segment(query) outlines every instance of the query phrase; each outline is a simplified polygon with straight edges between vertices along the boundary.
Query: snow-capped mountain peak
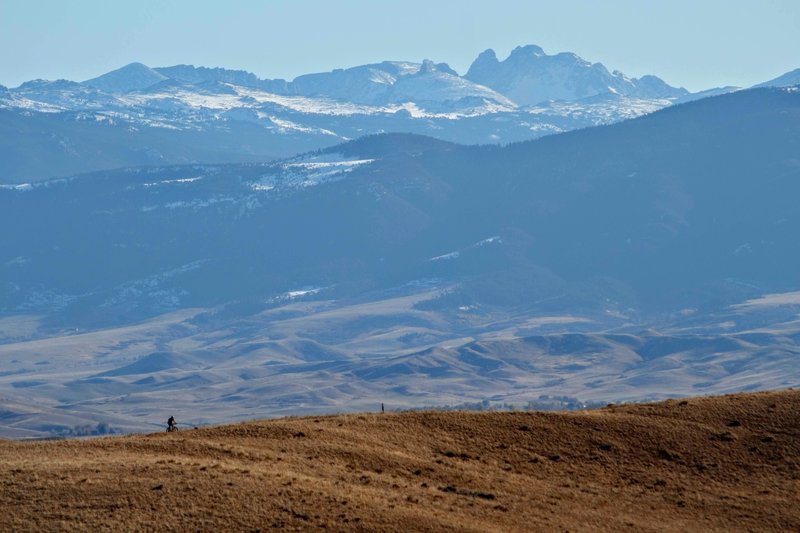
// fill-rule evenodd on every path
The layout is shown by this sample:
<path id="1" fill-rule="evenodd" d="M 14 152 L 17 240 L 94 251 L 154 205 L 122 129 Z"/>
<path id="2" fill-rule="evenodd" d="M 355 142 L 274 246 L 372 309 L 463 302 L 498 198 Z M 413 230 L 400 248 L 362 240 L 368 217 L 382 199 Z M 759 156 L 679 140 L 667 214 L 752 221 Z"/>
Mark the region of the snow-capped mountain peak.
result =
<path id="1" fill-rule="evenodd" d="M 141 63 L 131 63 L 118 69 L 89 80 L 86 80 L 83 84 L 94 87 L 106 92 L 117 93 L 123 93 L 146 88 L 168 79 L 168 77 Z"/>
<path id="2" fill-rule="evenodd" d="M 434 102 L 437 106 L 444 105 L 450 109 L 460 100 L 480 98 L 512 110 L 515 106 L 509 99 L 486 87 L 481 86 L 461 77 L 445 63 L 436 63 L 427 59 L 420 63 L 386 61 L 381 63 L 365 65 L 323 73 L 310 74 L 298 77 L 290 84 L 289 89 L 292 94 L 310 97 L 319 96 L 341 100 L 345 100 L 364 105 L 383 106 L 394 103 L 413 102 L 428 105 Z"/>
<path id="3" fill-rule="evenodd" d="M 655 76 L 646 76 L 639 80 L 628 77 L 618 71 L 610 73 L 602 63 L 591 63 L 573 53 L 564 52 L 553 55 L 546 54 L 541 47 L 534 45 L 516 47 L 504 61 L 499 61 L 493 49 L 481 53 L 470 68 L 465 78 L 493 89 L 521 105 L 531 105 L 553 100 L 573 101 L 608 93 L 640 98 L 676 98 L 688 93 L 685 89 L 671 87 Z"/>
<path id="4" fill-rule="evenodd" d="M 510 52 L 509 58 L 513 61 L 522 61 L 531 58 L 541 57 L 546 55 L 542 48 L 533 44 L 521 46 L 516 47 Z"/>

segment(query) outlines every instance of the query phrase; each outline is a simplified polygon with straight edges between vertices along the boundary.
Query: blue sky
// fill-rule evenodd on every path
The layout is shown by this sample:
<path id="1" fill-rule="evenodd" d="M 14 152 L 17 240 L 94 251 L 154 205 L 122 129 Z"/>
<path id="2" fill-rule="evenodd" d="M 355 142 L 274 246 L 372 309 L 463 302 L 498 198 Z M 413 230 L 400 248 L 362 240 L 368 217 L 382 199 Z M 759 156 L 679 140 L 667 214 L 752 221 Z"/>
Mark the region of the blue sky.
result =
<path id="1" fill-rule="evenodd" d="M 478 53 L 492 47 L 502 60 L 517 44 L 539 44 L 548 54 L 566 50 L 634 76 L 653 73 L 670 83 L 695 90 L 724 85 L 748 86 L 800 67 L 800 0 L 593 0 L 528 1 L 372 0 L 219 1 L 197 0 L 138 0 L 134 2 L 103 0 L 0 0 L 0 84 L 12 86 L 33 78 L 85 80 L 136 60 L 155 67 L 182 63 L 245 69 L 264 77 L 290 79 L 300 74 L 390 59 L 444 61 L 463 74 Z"/>

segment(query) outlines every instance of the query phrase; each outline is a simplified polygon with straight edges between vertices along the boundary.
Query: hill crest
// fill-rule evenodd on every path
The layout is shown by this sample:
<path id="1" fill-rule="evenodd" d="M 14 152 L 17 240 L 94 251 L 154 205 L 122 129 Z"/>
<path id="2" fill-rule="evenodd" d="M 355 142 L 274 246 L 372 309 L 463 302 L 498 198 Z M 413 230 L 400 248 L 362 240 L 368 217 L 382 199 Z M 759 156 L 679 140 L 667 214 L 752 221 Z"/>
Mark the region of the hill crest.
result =
<path id="1" fill-rule="evenodd" d="M 207 529 L 302 528 L 438 531 L 446 530 L 519 531 L 535 529 L 674 531 L 796 530 L 800 525 L 796 486 L 800 468 L 799 391 L 792 390 L 608 407 L 600 410 L 568 413 L 504 412 L 416 412 L 279 419 L 179 432 L 77 441 L 30 443 L 0 442 L 1 506 L 9 511 L 0 515 L 0 528 L 17 530 L 52 529 L 68 522 L 75 529 Z"/>

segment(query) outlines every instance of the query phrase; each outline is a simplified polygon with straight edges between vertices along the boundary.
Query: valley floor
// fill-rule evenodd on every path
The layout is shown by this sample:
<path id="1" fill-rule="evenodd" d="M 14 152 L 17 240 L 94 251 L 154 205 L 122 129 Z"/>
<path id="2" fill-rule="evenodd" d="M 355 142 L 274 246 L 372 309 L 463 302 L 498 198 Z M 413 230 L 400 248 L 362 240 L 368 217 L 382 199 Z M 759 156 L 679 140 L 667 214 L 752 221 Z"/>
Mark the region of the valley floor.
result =
<path id="1" fill-rule="evenodd" d="M 646 531 L 800 530 L 800 391 L 790 390 L 609 407 L 593 411 L 554 413 L 508 412 L 416 412 L 277 419 L 170 433 L 48 442 L 0 442 L 0 530 L 232 530 L 299 529 L 425 531 L 637 530 Z"/>

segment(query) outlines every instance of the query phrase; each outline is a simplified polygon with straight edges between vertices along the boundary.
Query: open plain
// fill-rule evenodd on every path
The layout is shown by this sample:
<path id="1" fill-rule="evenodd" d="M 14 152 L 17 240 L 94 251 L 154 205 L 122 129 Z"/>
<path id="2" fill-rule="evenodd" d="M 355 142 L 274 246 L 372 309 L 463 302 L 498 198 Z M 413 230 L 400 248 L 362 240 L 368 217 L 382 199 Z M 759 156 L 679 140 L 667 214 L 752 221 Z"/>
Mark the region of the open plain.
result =
<path id="1" fill-rule="evenodd" d="M 360 414 L 280 419 L 145 435 L 35 442 L 0 441 L 0 530 L 303 530 L 321 528 L 336 530 L 441 531 L 621 530 L 666 531 L 798 530 L 800 526 L 800 391 L 789 390 L 614 406 L 581 412 L 416 412 Z"/>

